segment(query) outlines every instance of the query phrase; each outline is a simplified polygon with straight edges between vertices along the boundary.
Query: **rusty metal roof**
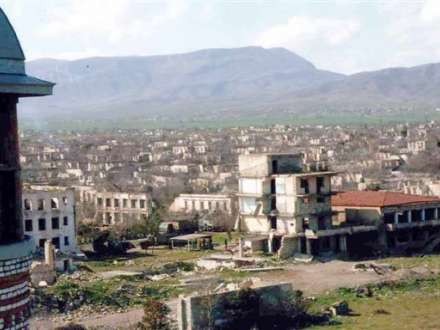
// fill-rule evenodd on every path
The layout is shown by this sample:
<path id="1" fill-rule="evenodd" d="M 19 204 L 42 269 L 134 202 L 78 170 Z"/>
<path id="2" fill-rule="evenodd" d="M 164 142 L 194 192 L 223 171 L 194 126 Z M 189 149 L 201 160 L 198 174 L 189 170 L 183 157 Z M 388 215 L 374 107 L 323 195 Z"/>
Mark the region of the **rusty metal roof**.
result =
<path id="1" fill-rule="evenodd" d="M 0 94 L 15 94 L 20 97 L 27 96 L 38 96 L 51 95 L 54 84 L 53 83 L 42 80 L 26 75 L 25 68 L 25 57 L 19 41 L 15 32 L 7 17 L 0 7 Z"/>

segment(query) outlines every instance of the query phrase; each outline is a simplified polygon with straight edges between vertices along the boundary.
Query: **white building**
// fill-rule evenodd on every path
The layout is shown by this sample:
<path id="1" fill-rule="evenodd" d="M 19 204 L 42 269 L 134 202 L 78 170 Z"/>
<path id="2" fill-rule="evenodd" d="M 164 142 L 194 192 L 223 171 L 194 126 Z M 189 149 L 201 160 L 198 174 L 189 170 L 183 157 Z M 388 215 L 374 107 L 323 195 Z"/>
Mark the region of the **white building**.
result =
<path id="1" fill-rule="evenodd" d="M 64 253 L 73 253 L 77 251 L 76 232 L 75 205 L 74 189 L 60 187 L 46 186 L 25 186 L 23 193 L 23 226 L 26 235 L 33 237 L 36 246 L 43 248 L 45 240 L 50 240 L 57 249 Z"/>
<path id="2" fill-rule="evenodd" d="M 97 220 L 104 225 L 112 225 L 120 223 L 126 224 L 148 219 L 152 209 L 152 203 L 150 194 L 146 193 L 111 192 L 110 192 L 97 192 L 95 198 L 95 204 L 97 212 Z"/>
<path id="3" fill-rule="evenodd" d="M 177 197 L 176 197 L 169 209 L 172 212 L 184 213 L 203 212 L 211 212 L 218 211 L 227 214 L 232 215 L 234 208 L 234 200 L 233 196 L 229 195 L 221 194 L 181 194 Z"/>
<path id="4" fill-rule="evenodd" d="M 287 254 L 298 252 L 312 254 L 314 245 L 318 251 L 327 243 L 325 239 L 320 239 L 321 232 L 329 236 L 328 230 L 332 228 L 332 216 L 330 199 L 331 191 L 331 177 L 336 173 L 327 170 L 326 162 L 305 163 L 302 154 L 252 154 L 239 156 L 239 221 L 237 225 L 241 231 L 253 234 L 258 234 L 262 237 L 270 237 L 269 252 L 278 250 L 283 244 L 282 238 L 289 237 L 289 248 L 287 248 L 287 240 L 284 246 Z"/>

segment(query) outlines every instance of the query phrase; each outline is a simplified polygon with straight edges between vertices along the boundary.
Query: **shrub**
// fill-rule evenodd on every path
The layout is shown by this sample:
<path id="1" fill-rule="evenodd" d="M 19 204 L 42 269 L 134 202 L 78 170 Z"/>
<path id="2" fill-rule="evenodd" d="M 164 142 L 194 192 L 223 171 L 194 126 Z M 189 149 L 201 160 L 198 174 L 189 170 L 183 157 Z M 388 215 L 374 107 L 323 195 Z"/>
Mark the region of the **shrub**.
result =
<path id="1" fill-rule="evenodd" d="M 172 329 L 172 324 L 169 317 L 170 310 L 168 306 L 159 300 L 152 298 L 148 298 L 144 305 L 144 316 L 142 320 L 138 325 L 138 328 L 142 330 L 167 330 Z"/>

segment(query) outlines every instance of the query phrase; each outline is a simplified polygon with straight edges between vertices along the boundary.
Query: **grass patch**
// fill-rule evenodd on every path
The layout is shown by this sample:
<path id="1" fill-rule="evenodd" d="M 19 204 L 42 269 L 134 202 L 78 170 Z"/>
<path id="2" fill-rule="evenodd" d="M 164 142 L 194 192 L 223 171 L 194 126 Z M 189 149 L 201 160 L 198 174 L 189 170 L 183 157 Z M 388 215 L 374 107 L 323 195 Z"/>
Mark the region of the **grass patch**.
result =
<path id="1" fill-rule="evenodd" d="M 373 285 L 368 286 L 372 293 L 372 297 L 359 297 L 356 292 L 356 289 L 340 289 L 318 297 L 313 303 L 311 307 L 313 312 L 317 312 L 337 301 L 346 300 L 353 311 L 354 315 L 350 316 L 336 317 L 333 325 L 325 326 L 316 326 L 311 329 L 323 329 L 327 328 L 342 329 L 438 329 L 438 312 L 440 309 L 440 277 L 423 280 L 412 280 L 404 282 L 396 282 Z"/>
<path id="2" fill-rule="evenodd" d="M 189 261 L 193 261 L 205 255 L 212 253 L 211 251 L 188 251 L 184 249 L 177 249 L 171 250 L 167 248 L 159 248 L 154 250 L 152 255 L 146 252 L 137 252 L 135 257 L 131 257 L 130 252 L 123 258 L 118 258 L 114 259 L 116 262 L 112 260 L 95 260 L 85 261 L 84 264 L 90 267 L 95 272 L 100 272 L 116 270 L 137 271 L 142 271 L 156 267 L 159 267 L 165 264 L 169 263 Z"/>

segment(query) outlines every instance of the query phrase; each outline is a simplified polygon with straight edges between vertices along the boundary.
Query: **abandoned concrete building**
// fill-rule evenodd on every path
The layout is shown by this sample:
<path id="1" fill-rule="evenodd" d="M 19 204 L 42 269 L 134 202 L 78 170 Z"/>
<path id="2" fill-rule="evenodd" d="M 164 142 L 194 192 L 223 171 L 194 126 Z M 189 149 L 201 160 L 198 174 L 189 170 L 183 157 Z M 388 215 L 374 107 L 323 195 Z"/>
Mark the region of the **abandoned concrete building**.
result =
<path id="1" fill-rule="evenodd" d="M 391 253 L 401 253 L 415 251 L 431 252 L 440 246 L 440 198 L 431 196 L 410 195 L 396 192 L 382 191 L 351 191 L 337 194 L 332 199 L 332 208 L 335 213 L 335 221 L 341 226 L 350 226 L 361 225 L 372 227 L 371 231 L 348 241 L 348 249 L 355 253 L 367 252 L 379 248 Z"/>
<path id="2" fill-rule="evenodd" d="M 346 233 L 334 231 L 332 224 L 331 196 L 331 177 L 337 173 L 328 170 L 325 162 L 317 162 L 305 163 L 302 154 L 251 154 L 239 156 L 239 217 L 237 225 L 238 229 L 250 234 L 249 243 L 244 243 L 253 248 L 266 248 L 270 252 L 275 252 L 281 249 L 280 253 L 284 255 L 292 255 L 296 253 L 316 254 L 330 246 L 335 250 L 339 249 L 344 253 L 346 245 Z"/>
<path id="3" fill-rule="evenodd" d="M 182 213 L 207 212 L 213 212 L 218 211 L 222 212 L 226 214 L 232 215 L 235 207 L 235 201 L 233 195 L 213 194 L 181 194 L 177 197 L 176 197 L 169 209 L 171 212 Z"/>
<path id="4" fill-rule="evenodd" d="M 23 227 L 26 235 L 31 236 L 34 240 L 36 247 L 44 248 L 45 241 L 51 241 L 54 247 L 63 253 L 73 253 L 77 252 L 76 235 L 75 202 L 74 189 L 51 186 L 25 186 L 23 193 Z"/>
<path id="5" fill-rule="evenodd" d="M 123 223 L 126 224 L 148 219 L 152 209 L 152 201 L 149 193 L 110 192 L 97 192 L 95 196 L 95 204 L 97 213 L 96 217 L 98 222 L 104 225 L 111 225 Z"/>

